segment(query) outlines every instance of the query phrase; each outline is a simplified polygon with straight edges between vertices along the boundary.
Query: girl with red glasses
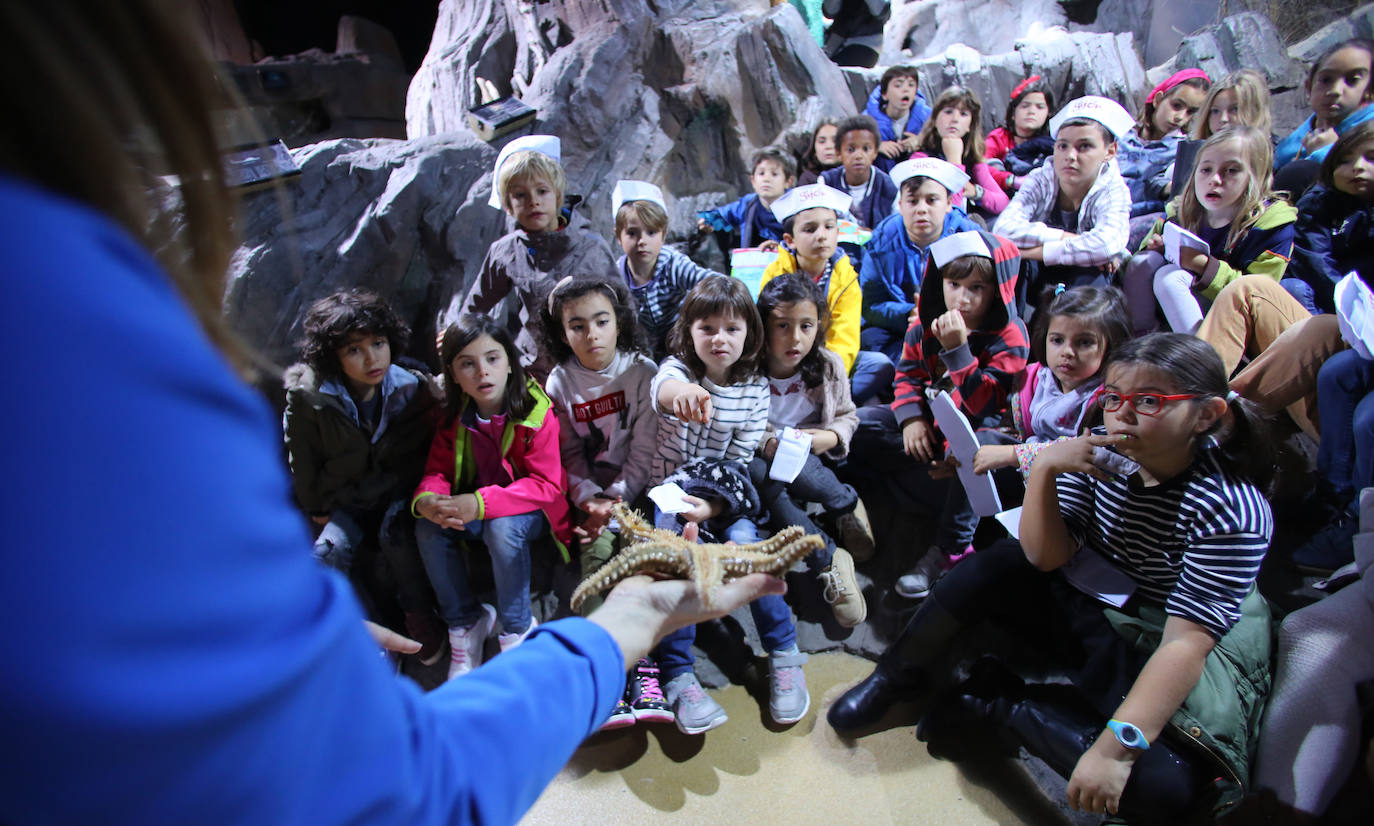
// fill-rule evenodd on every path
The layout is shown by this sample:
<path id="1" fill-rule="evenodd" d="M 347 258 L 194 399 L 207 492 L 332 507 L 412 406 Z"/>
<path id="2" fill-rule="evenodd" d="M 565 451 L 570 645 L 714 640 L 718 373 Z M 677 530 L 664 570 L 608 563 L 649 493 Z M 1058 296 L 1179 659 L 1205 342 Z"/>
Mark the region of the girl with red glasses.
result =
<path id="1" fill-rule="evenodd" d="M 898 699 L 923 691 L 935 680 L 949 642 L 977 621 L 991 620 L 1027 644 L 1038 674 L 1051 662 L 1070 677 L 1070 684 L 1027 684 L 1012 668 L 989 656 L 975 662 L 967 679 L 928 706 L 916 733 L 936 755 L 958 758 L 991 749 L 1011 755 L 1022 745 L 1068 779 L 1068 801 L 1073 808 L 1144 822 L 1162 822 L 1222 811 L 1240 798 L 1247 788 L 1260 711 L 1269 683 L 1270 615 L 1254 584 L 1272 533 L 1272 515 L 1262 491 L 1274 467 L 1257 407 L 1230 394 L 1221 360 L 1208 344 L 1192 336 L 1156 333 L 1121 344 L 1106 361 L 1102 395 L 1105 429 L 1050 445 L 1034 457 L 1017 540 L 999 542 L 965 560 L 941 579 L 869 677 L 833 703 L 827 719 L 840 732 L 856 732 L 874 723 Z M 1134 469 L 1105 461 L 1109 450 L 1133 460 Z"/>

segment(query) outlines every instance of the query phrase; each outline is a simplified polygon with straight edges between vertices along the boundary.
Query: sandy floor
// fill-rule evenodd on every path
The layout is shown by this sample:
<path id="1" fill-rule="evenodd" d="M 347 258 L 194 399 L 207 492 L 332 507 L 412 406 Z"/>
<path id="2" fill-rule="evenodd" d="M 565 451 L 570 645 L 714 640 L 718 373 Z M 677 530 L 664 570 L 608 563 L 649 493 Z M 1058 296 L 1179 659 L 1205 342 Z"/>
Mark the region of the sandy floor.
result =
<path id="1" fill-rule="evenodd" d="M 953 764 L 931 758 L 910 725 L 900 725 L 849 743 L 839 738 L 823 719 L 829 704 L 873 667 L 870 661 L 840 652 L 813 655 L 805 670 L 813 706 L 801 723 L 783 729 L 765 722 L 766 710 L 746 686 L 734 685 L 710 693 L 726 708 L 731 720 L 705 736 L 688 737 L 669 725 L 638 726 L 595 737 L 582 747 L 528 813 L 523 824 L 713 823 L 866 824 L 926 823 L 939 824 L 1059 824 L 1067 821 L 1038 799 L 1039 791 L 1014 761 L 989 778 L 972 778 Z"/>

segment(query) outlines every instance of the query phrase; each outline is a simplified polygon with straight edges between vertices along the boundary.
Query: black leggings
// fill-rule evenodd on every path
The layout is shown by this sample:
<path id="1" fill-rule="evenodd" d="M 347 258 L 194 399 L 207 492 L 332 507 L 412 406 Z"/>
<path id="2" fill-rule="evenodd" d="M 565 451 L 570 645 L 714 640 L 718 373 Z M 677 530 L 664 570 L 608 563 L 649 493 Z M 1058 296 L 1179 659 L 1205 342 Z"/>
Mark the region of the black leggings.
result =
<path id="1" fill-rule="evenodd" d="M 931 597 L 965 626 L 985 619 L 1009 631 L 1065 669 L 1073 681 L 1071 686 L 1032 686 L 1010 726 L 1033 752 L 1067 779 L 1081 754 L 1093 743 L 1136 679 L 1150 655 L 1133 649 L 1109 624 L 1097 601 L 1075 589 L 1059 573 L 1036 570 L 1016 540 L 1002 540 L 960 562 L 937 584 Z M 1168 728 L 1136 762 L 1122 797 L 1121 814 L 1134 822 L 1174 821 L 1198 805 L 1198 794 L 1218 772 L 1219 763 L 1190 744 L 1175 742 Z"/>

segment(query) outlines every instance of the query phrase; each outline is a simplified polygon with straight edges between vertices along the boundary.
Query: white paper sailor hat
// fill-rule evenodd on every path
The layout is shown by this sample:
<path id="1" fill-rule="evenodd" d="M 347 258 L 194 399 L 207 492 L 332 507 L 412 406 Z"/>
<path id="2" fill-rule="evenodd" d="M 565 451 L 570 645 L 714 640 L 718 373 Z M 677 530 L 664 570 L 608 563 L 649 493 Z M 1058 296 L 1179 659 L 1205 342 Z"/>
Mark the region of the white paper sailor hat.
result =
<path id="1" fill-rule="evenodd" d="M 992 254 L 981 234 L 976 231 L 965 231 L 950 235 L 938 240 L 929 247 L 929 253 L 936 267 L 941 269 L 949 262 L 960 257 L 973 255 L 991 259 Z"/>
<path id="2" fill-rule="evenodd" d="M 942 159 L 927 157 L 906 160 L 897 164 L 888 173 L 899 192 L 903 183 L 912 177 L 923 176 L 934 179 L 952 193 L 959 193 L 970 180 L 970 176 L 950 163 Z"/>
<path id="3" fill-rule="evenodd" d="M 500 196 L 498 182 L 502 167 L 511 154 L 520 151 L 534 151 L 548 156 L 557 162 L 561 162 L 561 143 L 559 137 L 548 135 L 526 135 L 518 138 L 505 145 L 500 151 L 493 169 L 492 189 L 488 204 L 493 208 L 504 209 Z"/>
<path id="4" fill-rule="evenodd" d="M 822 182 L 793 188 L 771 205 L 772 212 L 779 221 L 784 221 L 788 218 L 808 209 L 820 207 L 830 208 L 838 213 L 847 213 L 852 205 L 852 197 L 847 193 L 831 187 Z"/>
<path id="5" fill-rule="evenodd" d="M 1052 137 L 1056 137 L 1060 127 L 1067 119 L 1084 118 L 1094 120 L 1102 124 L 1118 139 L 1135 127 L 1135 120 L 1120 104 L 1108 98 L 1097 96 L 1085 96 L 1069 102 L 1050 120 L 1049 132 Z"/>
<path id="6" fill-rule="evenodd" d="M 612 219 L 614 220 L 624 203 L 641 200 L 655 203 L 666 211 L 666 205 L 661 189 L 657 186 L 647 182 L 632 180 L 619 180 L 612 191 Z"/>

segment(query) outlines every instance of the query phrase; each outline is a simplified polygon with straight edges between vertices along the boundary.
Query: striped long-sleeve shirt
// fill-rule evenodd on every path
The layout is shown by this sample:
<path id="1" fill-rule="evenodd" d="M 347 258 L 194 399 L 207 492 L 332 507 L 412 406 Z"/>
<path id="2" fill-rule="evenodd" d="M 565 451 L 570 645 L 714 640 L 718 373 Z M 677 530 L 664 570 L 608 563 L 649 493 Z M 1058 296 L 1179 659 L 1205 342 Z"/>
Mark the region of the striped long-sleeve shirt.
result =
<path id="1" fill-rule="evenodd" d="M 702 458 L 731 460 L 747 464 L 766 430 L 769 404 L 769 387 L 767 379 L 761 376 L 731 385 L 720 386 L 707 379 L 696 380 L 683 362 L 670 356 L 662 364 L 651 385 L 651 397 L 660 416 L 656 452 L 651 466 L 650 485 L 657 485 L 676 468 L 689 460 Z M 682 421 L 658 404 L 659 390 L 667 380 L 699 384 L 711 394 L 712 416 L 706 424 Z"/>
<path id="2" fill-rule="evenodd" d="M 1254 486 L 1230 474 L 1219 465 L 1212 450 L 1202 450 L 1190 469 L 1158 486 L 1144 487 L 1137 476 L 1100 481 L 1084 474 L 1064 474 L 1055 479 L 1061 512 L 1075 544 L 1093 549 L 1126 573 L 1137 585 L 1137 597 L 1164 606 L 1168 614 L 1196 622 L 1220 639 L 1240 617 L 1240 604 L 1254 584 L 1272 535 L 1273 522 L 1269 504 Z"/>
<path id="3" fill-rule="evenodd" d="M 659 252 L 652 276 L 646 284 L 637 285 L 628 269 L 627 256 L 621 256 L 617 263 L 618 270 L 625 279 L 634 296 L 639 323 L 648 337 L 653 357 L 656 362 L 662 361 L 667 353 L 665 340 L 675 321 L 687 292 L 706 276 L 717 274 L 713 270 L 699 266 L 683 253 L 666 247 Z"/>

